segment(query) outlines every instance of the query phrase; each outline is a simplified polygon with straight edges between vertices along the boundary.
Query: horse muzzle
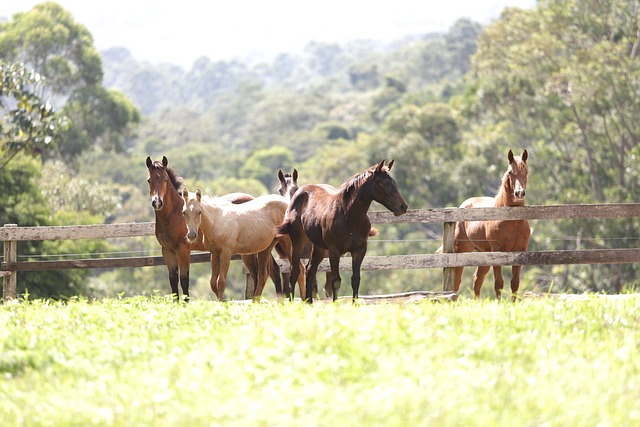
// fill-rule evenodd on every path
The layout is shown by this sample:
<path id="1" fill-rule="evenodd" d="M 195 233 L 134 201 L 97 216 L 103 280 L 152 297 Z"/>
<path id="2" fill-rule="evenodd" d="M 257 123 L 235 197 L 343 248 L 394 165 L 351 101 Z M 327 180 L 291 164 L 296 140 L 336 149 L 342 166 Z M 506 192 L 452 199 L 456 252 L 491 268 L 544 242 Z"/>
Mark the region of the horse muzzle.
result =
<path id="1" fill-rule="evenodd" d="M 152 197 L 151 202 L 152 207 L 156 210 L 161 210 L 163 206 L 163 202 L 160 198 L 156 197 Z"/>
<path id="2" fill-rule="evenodd" d="M 408 204 L 406 203 L 402 203 L 399 208 L 393 211 L 394 215 L 394 216 L 398 216 L 402 215 L 406 213 L 408 208 Z"/>
<path id="3" fill-rule="evenodd" d="M 522 190 L 516 190 L 514 193 L 515 198 L 518 199 L 524 199 L 526 193 L 524 189 L 520 189 Z"/>
<path id="4" fill-rule="evenodd" d="M 197 232 L 189 231 L 187 234 L 187 238 L 189 241 L 190 242 L 194 242 L 196 240 L 197 236 Z"/>

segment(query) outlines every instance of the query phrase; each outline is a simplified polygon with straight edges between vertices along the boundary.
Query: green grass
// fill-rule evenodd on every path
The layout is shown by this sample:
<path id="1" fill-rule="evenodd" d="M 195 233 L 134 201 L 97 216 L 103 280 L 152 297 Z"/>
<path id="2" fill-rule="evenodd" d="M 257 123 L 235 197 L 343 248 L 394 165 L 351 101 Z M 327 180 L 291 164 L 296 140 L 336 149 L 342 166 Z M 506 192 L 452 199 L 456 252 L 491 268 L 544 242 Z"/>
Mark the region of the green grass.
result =
<path id="1" fill-rule="evenodd" d="M 180 306 L 161 298 L 134 298 L 121 300 L 54 302 L 34 301 L 0 305 L 0 426 L 57 426 L 113 425 L 118 426 L 397 426 L 612 426 L 640 424 L 640 296 L 606 298 L 593 296 L 584 300 L 525 300 L 516 304 L 466 300 L 455 303 L 422 302 L 404 305 L 301 304 L 277 303 L 242 304 L 199 301 Z"/>

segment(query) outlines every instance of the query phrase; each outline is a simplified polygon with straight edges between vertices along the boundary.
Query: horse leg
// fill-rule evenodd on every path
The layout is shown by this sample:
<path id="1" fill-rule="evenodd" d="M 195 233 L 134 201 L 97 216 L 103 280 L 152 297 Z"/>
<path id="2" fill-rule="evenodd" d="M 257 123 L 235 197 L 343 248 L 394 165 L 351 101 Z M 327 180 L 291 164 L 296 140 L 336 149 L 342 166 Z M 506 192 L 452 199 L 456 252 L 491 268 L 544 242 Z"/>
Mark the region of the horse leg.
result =
<path id="1" fill-rule="evenodd" d="M 162 247 L 162 254 L 163 258 L 168 270 L 170 286 L 172 295 L 175 302 L 179 302 L 178 278 L 178 274 L 179 270 L 178 263 L 177 254 L 174 252 Z"/>
<path id="2" fill-rule="evenodd" d="M 297 280 L 300 296 L 303 301 L 306 299 L 306 284 L 305 286 L 306 280 L 306 272 L 304 267 L 301 261 L 297 264 L 299 264 L 299 271 L 302 273 L 298 275 L 298 280 Z M 296 287 L 292 288 L 292 294 L 295 289 L 294 288 Z"/>
<path id="3" fill-rule="evenodd" d="M 330 273 L 331 281 L 332 301 L 337 301 L 338 296 L 338 292 L 341 286 L 341 277 L 339 271 L 340 253 L 335 253 L 329 252 L 329 260 L 331 272 Z"/>
<path id="4" fill-rule="evenodd" d="M 219 254 L 219 269 L 217 279 L 217 296 L 220 301 L 226 301 L 224 297 L 224 293 L 226 288 L 226 278 L 230 264 L 231 258 L 231 254 L 226 251 L 224 251 Z M 258 277 L 260 277 L 260 270 L 258 270 Z"/>
<path id="5" fill-rule="evenodd" d="M 475 298 L 479 298 L 484 279 L 490 268 L 489 266 L 478 266 L 474 274 L 473 278 L 474 294 Z"/>
<path id="6" fill-rule="evenodd" d="M 303 233 L 299 232 L 297 233 L 294 238 L 290 238 L 291 246 L 291 254 L 290 265 L 291 270 L 289 280 L 289 286 L 288 295 L 290 300 L 294 301 L 295 284 L 301 280 L 306 283 L 305 277 L 301 277 L 303 269 L 301 261 L 301 255 L 307 239 Z M 304 301 L 306 295 L 311 295 L 310 293 L 306 293 L 304 297 L 302 294 L 302 285 L 301 287 L 301 297 Z M 282 240 L 286 240 L 286 237 Z"/>
<path id="7" fill-rule="evenodd" d="M 333 296 L 332 277 L 331 273 L 326 271 L 325 276 L 325 284 L 324 288 L 326 297 L 331 297 Z"/>
<path id="8" fill-rule="evenodd" d="M 313 301 L 313 284 L 316 279 L 317 269 L 325 254 L 325 250 L 318 247 L 314 245 L 311 252 L 311 256 L 307 266 L 306 273 L 306 300 L 310 305 Z"/>
<path id="9" fill-rule="evenodd" d="M 517 293 L 519 289 L 520 277 L 521 266 L 517 266 L 515 265 L 513 266 L 512 267 L 512 273 L 511 284 L 512 298 L 513 302 L 515 302 L 517 298 Z"/>
<path id="10" fill-rule="evenodd" d="M 275 240 L 268 248 L 257 254 L 258 276 L 258 281 L 256 286 L 256 290 L 254 294 L 254 301 L 259 300 L 265 287 L 270 263 L 273 258 L 271 254 L 273 247 L 275 244 Z M 279 270 L 278 273 L 279 276 Z"/>
<path id="11" fill-rule="evenodd" d="M 504 285 L 504 280 L 502 274 L 502 270 L 501 266 L 494 266 L 493 268 L 495 285 L 494 286 L 496 297 L 499 301 L 501 298 L 502 292 Z"/>
<path id="12" fill-rule="evenodd" d="M 212 253 L 210 261 L 211 267 L 211 272 L 212 270 L 210 281 L 210 286 L 213 293 L 218 297 L 218 278 L 220 270 L 220 265 L 219 254 L 215 253 L 216 254 Z"/>
<path id="13" fill-rule="evenodd" d="M 249 255 L 242 255 L 241 257 L 244 264 L 251 278 L 253 284 L 253 288 L 251 294 L 254 295 L 256 290 L 258 270 L 256 256 L 254 253 Z"/>
<path id="14" fill-rule="evenodd" d="M 274 257 L 269 252 L 269 258 L 270 260 L 268 272 L 270 277 L 274 284 L 277 298 L 282 300 L 283 294 L 283 288 L 280 267 Z"/>
<path id="15" fill-rule="evenodd" d="M 366 241 L 363 246 L 357 250 L 351 252 L 352 260 L 352 273 L 351 282 L 353 293 L 353 302 L 355 303 L 358 297 L 360 281 L 361 277 L 360 275 L 361 269 L 361 265 L 365 256 L 367 248 Z M 334 293 L 334 301 L 336 297 Z M 333 266 L 332 268 L 332 275 L 333 273 Z"/>
<path id="16" fill-rule="evenodd" d="M 288 236 L 284 236 L 280 238 L 279 237 L 275 247 L 277 253 L 280 260 L 286 259 L 286 260 L 290 261 L 291 255 L 291 244 L 290 240 Z M 289 295 L 290 292 L 289 287 L 290 277 L 290 273 L 281 272 L 282 282 L 282 289 L 285 295 Z M 282 246 L 287 244 L 286 249 Z M 283 240 L 286 240 L 287 242 L 283 244 Z"/>
<path id="17" fill-rule="evenodd" d="M 189 288 L 189 283 L 190 261 L 190 249 L 189 245 L 183 245 L 179 248 L 178 255 L 179 273 L 180 279 L 180 283 L 182 288 L 183 296 L 183 300 L 188 303 L 190 299 Z"/>

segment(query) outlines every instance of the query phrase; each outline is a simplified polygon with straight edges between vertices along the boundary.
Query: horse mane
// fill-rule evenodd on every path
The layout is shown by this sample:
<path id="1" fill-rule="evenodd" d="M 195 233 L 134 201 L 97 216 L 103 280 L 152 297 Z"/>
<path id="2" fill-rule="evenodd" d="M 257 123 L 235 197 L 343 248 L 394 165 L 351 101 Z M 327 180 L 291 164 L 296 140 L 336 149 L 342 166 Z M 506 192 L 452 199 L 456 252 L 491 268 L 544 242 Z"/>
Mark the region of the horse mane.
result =
<path id="1" fill-rule="evenodd" d="M 347 195 L 350 194 L 355 194 L 360 187 L 371 177 L 377 165 L 374 165 L 364 171 L 353 176 L 346 181 L 340 186 L 339 191 Z"/>
<path id="2" fill-rule="evenodd" d="M 373 165 L 368 169 L 353 176 L 347 180 L 341 185 L 339 189 L 339 193 L 343 194 L 347 205 L 350 204 L 353 198 L 358 192 L 359 189 L 372 177 L 377 165 Z"/>
<path id="3" fill-rule="evenodd" d="M 164 167 L 160 161 L 154 161 L 153 168 L 158 169 L 165 169 L 170 181 L 175 189 L 180 193 L 185 183 L 184 179 L 180 176 L 178 174 L 174 169 L 168 166 Z"/>

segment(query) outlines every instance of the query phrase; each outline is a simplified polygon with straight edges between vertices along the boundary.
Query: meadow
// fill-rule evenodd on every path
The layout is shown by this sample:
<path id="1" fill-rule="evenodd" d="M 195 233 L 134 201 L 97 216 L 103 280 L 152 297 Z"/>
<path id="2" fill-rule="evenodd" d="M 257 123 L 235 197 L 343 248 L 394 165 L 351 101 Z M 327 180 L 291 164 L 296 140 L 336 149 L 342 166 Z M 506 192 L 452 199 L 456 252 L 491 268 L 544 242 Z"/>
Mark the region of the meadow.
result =
<path id="1" fill-rule="evenodd" d="M 0 425 L 5 426 L 321 426 L 616 426 L 640 424 L 640 294 L 606 297 L 593 295 L 578 299 L 525 299 L 517 303 L 462 299 L 457 302 L 357 305 L 344 301 L 309 305 L 268 300 L 253 304 L 201 301 L 178 305 L 163 297 L 66 301 L 20 301 L 0 306 Z"/>

